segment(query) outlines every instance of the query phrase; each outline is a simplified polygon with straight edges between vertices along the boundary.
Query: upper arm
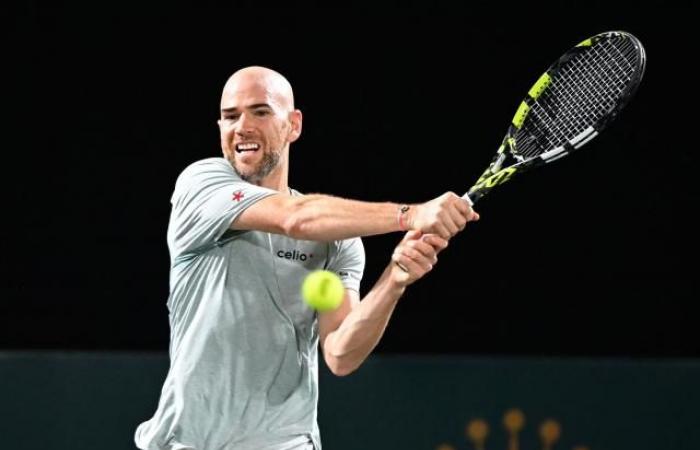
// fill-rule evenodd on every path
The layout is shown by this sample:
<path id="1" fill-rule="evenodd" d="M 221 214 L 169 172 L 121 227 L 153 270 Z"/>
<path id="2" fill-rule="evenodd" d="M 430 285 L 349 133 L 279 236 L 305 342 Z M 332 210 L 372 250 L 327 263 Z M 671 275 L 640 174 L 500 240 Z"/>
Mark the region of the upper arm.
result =
<path id="1" fill-rule="evenodd" d="M 339 275 L 345 287 L 344 299 L 339 307 L 332 311 L 319 313 L 319 333 L 322 347 L 329 334 L 336 330 L 350 313 L 354 309 L 360 304 L 360 284 L 364 270 L 365 258 L 364 247 L 360 238 L 354 238 L 346 240 L 333 242 L 332 255 L 328 264 L 327 269 Z"/>
<path id="2" fill-rule="evenodd" d="M 200 252 L 214 245 L 226 232 L 239 215 L 267 197 L 280 194 L 275 191 L 245 182 L 236 175 L 229 163 L 220 158 L 210 158 L 192 164 L 185 169 L 177 179 L 171 200 L 172 208 L 168 228 L 168 243 L 173 259 L 187 254 Z"/>
<path id="3" fill-rule="evenodd" d="M 344 298 L 340 306 L 334 310 L 321 313 L 319 313 L 319 332 L 320 342 L 323 350 L 325 341 L 329 334 L 337 330 L 341 324 L 354 308 L 360 304 L 360 296 L 358 292 L 352 289 L 346 289 L 345 290 Z"/>
<path id="4" fill-rule="evenodd" d="M 293 209 L 295 201 L 293 196 L 278 193 L 271 195 L 260 200 L 249 206 L 239 214 L 231 224 L 230 228 L 237 230 L 256 230 L 279 234 L 287 234 L 290 211 Z"/>

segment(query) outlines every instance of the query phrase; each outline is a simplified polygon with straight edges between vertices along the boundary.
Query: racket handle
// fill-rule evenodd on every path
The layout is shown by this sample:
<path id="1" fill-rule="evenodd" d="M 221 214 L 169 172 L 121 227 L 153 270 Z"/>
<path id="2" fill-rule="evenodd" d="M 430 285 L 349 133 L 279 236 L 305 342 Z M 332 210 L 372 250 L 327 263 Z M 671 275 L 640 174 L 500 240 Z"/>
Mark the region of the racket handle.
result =
<path id="1" fill-rule="evenodd" d="M 474 189 L 476 190 L 471 190 L 466 193 L 462 196 L 463 199 L 468 202 L 470 206 L 473 206 L 479 199 L 485 195 L 485 191 L 480 189 Z"/>
<path id="2" fill-rule="evenodd" d="M 465 193 L 462 197 L 468 204 L 469 202 L 470 207 L 474 205 L 474 201 L 472 200 L 468 194 L 469 193 Z"/>

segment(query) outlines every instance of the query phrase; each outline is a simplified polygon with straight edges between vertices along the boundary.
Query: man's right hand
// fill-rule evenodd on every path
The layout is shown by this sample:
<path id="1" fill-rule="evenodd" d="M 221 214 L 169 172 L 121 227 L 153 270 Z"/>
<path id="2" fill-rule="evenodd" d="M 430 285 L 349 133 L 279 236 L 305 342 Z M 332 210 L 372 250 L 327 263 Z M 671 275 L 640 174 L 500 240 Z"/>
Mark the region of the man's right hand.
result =
<path id="1" fill-rule="evenodd" d="M 449 239 L 465 228 L 467 222 L 479 220 L 479 214 L 474 211 L 468 202 L 459 196 L 452 192 L 448 192 L 438 197 L 425 203 L 412 206 L 407 213 L 407 219 L 408 229 L 414 230 L 418 230 L 425 234 L 436 234 L 445 239 Z"/>

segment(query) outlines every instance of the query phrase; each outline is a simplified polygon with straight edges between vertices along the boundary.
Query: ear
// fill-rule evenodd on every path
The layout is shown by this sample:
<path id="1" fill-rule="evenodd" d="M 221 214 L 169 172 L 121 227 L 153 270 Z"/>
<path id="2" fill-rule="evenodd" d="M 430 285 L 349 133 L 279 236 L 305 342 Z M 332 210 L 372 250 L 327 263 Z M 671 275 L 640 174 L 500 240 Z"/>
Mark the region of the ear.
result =
<path id="1" fill-rule="evenodd" d="M 296 109 L 289 113 L 289 118 L 291 125 L 291 129 L 288 138 L 289 143 L 296 141 L 300 137 L 302 129 L 302 119 L 303 119 L 301 111 Z"/>

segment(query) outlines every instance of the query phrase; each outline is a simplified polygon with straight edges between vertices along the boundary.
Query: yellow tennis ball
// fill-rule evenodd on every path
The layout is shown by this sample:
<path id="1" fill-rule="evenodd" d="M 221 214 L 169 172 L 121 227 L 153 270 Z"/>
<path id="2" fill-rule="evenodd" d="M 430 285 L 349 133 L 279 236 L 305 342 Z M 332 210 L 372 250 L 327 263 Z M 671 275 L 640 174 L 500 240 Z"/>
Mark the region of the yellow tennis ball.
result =
<path id="1" fill-rule="evenodd" d="M 325 270 L 316 270 L 308 275 L 303 282 L 301 291 L 304 301 L 311 307 L 321 312 L 333 310 L 337 308 L 342 302 L 344 295 L 344 287 L 341 280 L 335 273 Z"/>

